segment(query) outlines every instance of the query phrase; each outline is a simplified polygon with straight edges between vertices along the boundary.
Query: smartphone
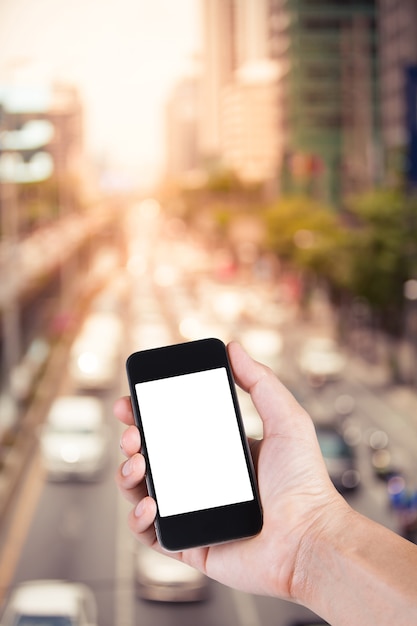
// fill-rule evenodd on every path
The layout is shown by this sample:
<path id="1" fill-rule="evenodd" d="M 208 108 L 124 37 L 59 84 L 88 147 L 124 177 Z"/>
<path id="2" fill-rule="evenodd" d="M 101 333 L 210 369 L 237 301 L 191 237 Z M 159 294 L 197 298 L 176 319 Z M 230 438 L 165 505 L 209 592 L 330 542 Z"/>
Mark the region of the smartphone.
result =
<path id="1" fill-rule="evenodd" d="M 178 551 L 193 547 L 210 545 L 257 535 L 262 527 L 262 512 L 255 474 L 240 412 L 232 373 L 224 343 L 217 339 L 210 338 L 135 352 L 127 359 L 127 371 L 135 420 L 142 438 L 142 452 L 147 463 L 146 478 L 149 494 L 155 499 L 157 506 L 155 525 L 158 542 L 168 551 Z"/>

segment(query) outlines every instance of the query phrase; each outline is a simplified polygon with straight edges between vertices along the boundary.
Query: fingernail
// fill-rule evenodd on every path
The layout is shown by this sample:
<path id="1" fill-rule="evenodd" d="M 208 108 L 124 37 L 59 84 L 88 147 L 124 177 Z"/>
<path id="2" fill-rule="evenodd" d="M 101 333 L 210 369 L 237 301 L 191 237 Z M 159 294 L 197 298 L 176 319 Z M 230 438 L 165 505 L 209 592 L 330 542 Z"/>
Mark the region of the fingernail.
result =
<path id="1" fill-rule="evenodd" d="M 131 466 L 130 459 L 126 461 L 122 467 L 122 475 L 126 477 L 131 473 Z"/>
<path id="2" fill-rule="evenodd" d="M 144 504 L 142 500 L 138 503 L 138 504 L 135 509 L 135 515 L 136 517 L 140 517 L 142 514 L 144 510 Z"/>

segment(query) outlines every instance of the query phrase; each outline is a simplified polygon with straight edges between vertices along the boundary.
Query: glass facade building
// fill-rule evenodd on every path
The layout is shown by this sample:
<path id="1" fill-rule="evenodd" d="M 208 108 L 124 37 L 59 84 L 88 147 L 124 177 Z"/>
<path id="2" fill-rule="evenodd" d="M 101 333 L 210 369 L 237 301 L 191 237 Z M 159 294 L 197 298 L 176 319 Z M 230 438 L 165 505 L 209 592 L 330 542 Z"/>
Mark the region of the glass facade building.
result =
<path id="1" fill-rule="evenodd" d="M 374 0 L 351 1 L 311 0 L 269 0 L 269 55 L 280 64 L 281 76 L 278 90 L 282 124 L 279 130 L 283 137 L 284 148 L 281 184 L 283 191 L 304 190 L 337 205 L 345 194 L 366 189 L 372 185 L 379 176 L 378 88 L 376 8 Z"/>

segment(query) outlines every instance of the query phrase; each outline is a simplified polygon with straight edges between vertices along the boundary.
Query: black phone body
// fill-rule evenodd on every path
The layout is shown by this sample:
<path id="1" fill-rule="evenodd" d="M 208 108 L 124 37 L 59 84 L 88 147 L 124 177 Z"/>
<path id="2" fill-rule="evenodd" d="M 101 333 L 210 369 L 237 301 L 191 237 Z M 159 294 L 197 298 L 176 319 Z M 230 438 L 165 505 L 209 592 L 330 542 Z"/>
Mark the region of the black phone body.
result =
<path id="1" fill-rule="evenodd" d="M 167 550 L 176 551 L 249 537 L 258 534 L 262 527 L 262 512 L 252 460 L 242 421 L 233 378 L 224 343 L 217 339 L 202 339 L 133 353 L 127 360 L 127 370 L 135 419 L 142 437 L 142 449 L 147 465 L 146 481 L 149 493 L 158 504 L 155 525 L 158 541 Z"/>

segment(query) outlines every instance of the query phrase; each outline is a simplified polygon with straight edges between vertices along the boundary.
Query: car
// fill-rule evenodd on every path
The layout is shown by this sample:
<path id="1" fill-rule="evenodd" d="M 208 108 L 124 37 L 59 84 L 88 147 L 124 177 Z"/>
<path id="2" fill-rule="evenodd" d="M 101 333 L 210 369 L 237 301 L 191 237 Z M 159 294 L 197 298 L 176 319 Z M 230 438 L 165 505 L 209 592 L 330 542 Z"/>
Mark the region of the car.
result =
<path id="1" fill-rule="evenodd" d="M 53 401 L 40 434 L 40 443 L 41 457 L 50 479 L 61 480 L 70 478 L 87 479 L 93 479 L 99 477 L 105 468 L 109 459 L 109 428 L 105 421 L 104 405 L 99 398 L 92 396 L 60 396 Z"/>
<path id="2" fill-rule="evenodd" d="M 92 590 L 84 584 L 60 580 L 32 580 L 18 584 L 11 593 L 7 602 L 0 622 L 0 626 L 97 626 L 97 604 Z"/>
<path id="3" fill-rule="evenodd" d="M 141 599 L 163 602 L 192 602 L 205 600 L 208 596 L 209 580 L 203 573 L 169 556 L 155 551 L 148 547 L 140 545 L 134 551 L 135 564 L 134 569 L 135 573 L 136 593 Z"/>
<path id="4" fill-rule="evenodd" d="M 316 431 L 319 444 L 330 478 L 337 489 L 341 492 L 352 490 L 357 488 L 360 483 L 360 474 L 357 468 L 356 459 L 353 448 L 345 440 L 342 434 L 334 427 L 328 424 L 316 425 Z"/>
<path id="5" fill-rule="evenodd" d="M 123 335 L 123 329 L 120 319 L 114 313 L 106 312 L 93 312 L 86 319 L 70 350 L 69 365 L 69 371 L 73 382 L 81 390 L 96 390 L 112 388 L 118 379 Z"/>
<path id="6" fill-rule="evenodd" d="M 375 476 L 383 481 L 388 482 L 392 477 L 401 476 L 402 470 L 399 465 L 394 463 L 392 459 L 392 454 L 389 449 L 385 448 L 373 450 L 371 457 L 371 465 Z"/>
<path id="7" fill-rule="evenodd" d="M 299 359 L 299 366 L 301 371 L 313 385 L 323 384 L 324 382 L 339 379 L 343 372 L 346 364 L 346 360 L 344 356 L 333 339 L 329 337 L 312 337 L 306 341 L 301 351 Z"/>
<path id="8" fill-rule="evenodd" d="M 282 353 L 283 341 L 281 334 L 275 328 L 257 327 L 253 326 L 245 329 L 241 332 L 240 339 L 241 343 L 251 356 L 255 359 L 272 368 L 275 372 L 280 364 L 280 358 Z"/>
<path id="9" fill-rule="evenodd" d="M 372 430 L 369 434 L 369 439 L 368 443 L 371 456 L 371 465 L 375 476 L 383 481 L 388 482 L 392 477 L 401 476 L 402 470 L 400 461 L 391 449 L 388 435 L 385 431 L 378 429 L 376 430 Z"/>

